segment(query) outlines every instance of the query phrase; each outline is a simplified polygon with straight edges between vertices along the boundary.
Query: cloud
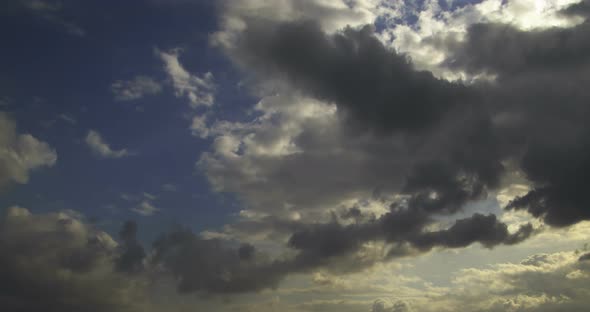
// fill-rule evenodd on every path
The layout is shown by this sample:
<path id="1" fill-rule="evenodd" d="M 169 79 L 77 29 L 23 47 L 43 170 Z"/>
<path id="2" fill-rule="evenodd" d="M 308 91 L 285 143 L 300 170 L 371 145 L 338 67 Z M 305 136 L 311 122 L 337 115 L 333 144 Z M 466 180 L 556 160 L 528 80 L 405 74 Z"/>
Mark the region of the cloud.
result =
<path id="1" fill-rule="evenodd" d="M 587 264 L 577 261 L 577 255 L 573 252 L 560 252 L 556 253 L 531 255 L 519 263 L 507 263 L 495 265 L 486 269 L 466 269 L 459 273 L 455 279 L 454 286 L 447 295 L 435 299 L 428 304 L 433 307 L 441 306 L 436 302 L 447 305 L 449 311 L 454 307 L 462 307 L 466 309 L 489 312 L 496 311 L 528 311 L 532 312 L 551 311 L 578 311 L 588 305 L 587 295 L 589 290 L 586 284 L 590 276 L 587 272 L 590 268 Z M 436 310 L 431 308 L 424 311 Z"/>
<path id="2" fill-rule="evenodd" d="M 203 239 L 186 230 L 181 229 L 163 235 L 154 242 L 154 256 L 152 260 L 157 264 L 162 265 L 174 275 L 178 281 L 178 291 L 183 292 L 231 293 L 242 293 L 253 292 L 268 288 L 273 288 L 278 286 L 279 281 L 285 277 L 287 272 L 280 261 L 274 261 L 266 260 L 263 256 L 257 255 L 255 250 L 250 245 L 243 245 L 237 248 L 228 247 L 226 242 L 216 239 Z"/>
<path id="3" fill-rule="evenodd" d="M 416 69 L 410 59 L 384 46 L 377 38 L 372 27 L 349 27 L 328 31 L 322 23 L 303 13 L 283 20 L 280 15 L 263 18 L 246 10 L 239 18 L 242 27 L 231 28 L 231 42 L 223 42 L 222 46 L 235 63 L 259 80 L 251 86 L 263 97 L 254 109 L 263 115 L 249 123 L 218 123 L 206 128 L 200 118 L 195 128 L 208 130 L 207 135 L 216 137 L 212 153 L 203 154 L 199 162 L 217 191 L 235 191 L 257 209 L 288 207 L 293 210 L 332 209 L 352 200 L 366 200 L 376 188 L 388 195 L 396 194 L 412 196 L 412 206 L 429 206 L 432 212 L 456 213 L 467 202 L 484 198 L 489 190 L 497 187 L 504 168 L 502 161 L 507 152 L 497 139 L 494 126 L 482 103 L 478 89 L 440 79 L 428 72 Z M 313 46 L 315 49 L 298 49 L 302 46 Z M 228 5 L 229 14 L 233 16 L 232 5 Z"/>
<path id="4" fill-rule="evenodd" d="M 201 138 L 205 138 L 209 137 L 210 133 L 210 130 L 207 124 L 207 117 L 205 116 L 194 116 L 191 123 L 190 129 L 193 135 Z"/>
<path id="5" fill-rule="evenodd" d="M 77 123 L 77 119 L 74 117 L 70 115 L 62 113 L 58 115 L 58 118 L 72 125 L 78 124 Z"/>
<path id="6" fill-rule="evenodd" d="M 341 225 L 337 223 L 306 225 L 302 230 L 297 231 L 289 238 L 289 246 L 299 251 L 297 258 L 302 266 L 335 268 L 331 263 L 336 263 L 362 250 L 364 245 L 376 241 L 385 241 L 389 251 L 379 261 L 384 261 L 391 257 L 398 257 L 411 256 L 437 248 L 463 248 L 477 242 L 489 249 L 501 244 L 512 245 L 527 239 L 534 231 L 530 224 L 521 226 L 515 233 L 509 233 L 506 225 L 496 219 L 496 215 L 489 215 L 475 214 L 470 217 L 456 220 L 451 226 L 445 229 L 433 231 L 426 228 L 434 223 L 429 219 L 428 215 L 415 210 L 393 210 L 389 213 L 376 220 L 361 224 Z M 374 263 L 362 264 L 353 257 L 349 258 L 352 264 L 344 266 L 357 270 L 362 269 L 367 265 L 373 265 Z"/>
<path id="7" fill-rule="evenodd" d="M 428 1 L 423 6 L 435 33 L 455 16 L 464 29 L 441 37 L 418 38 L 406 53 L 388 47 L 378 29 L 364 25 L 374 22 L 376 1 L 223 1 L 221 28 L 212 38 L 245 74 L 245 84 L 259 100 L 253 108 L 250 120 L 230 121 L 208 119 L 210 115 L 192 116 L 192 134 L 213 140 L 212 148 L 200 156 L 197 166 L 205 173 L 214 191 L 234 193 L 247 209 L 218 233 L 210 231 L 199 235 L 182 229 L 162 235 L 148 252 L 138 243 L 136 223 L 125 222 L 117 248 L 85 250 L 67 264 L 69 269 L 82 272 L 99 268 L 115 276 L 170 278 L 181 293 L 195 292 L 206 295 L 244 294 L 277 288 L 291 278 L 297 286 L 276 292 L 304 294 L 301 278 L 317 272 L 313 287 L 331 287 L 332 293 L 342 290 L 344 299 L 320 298 L 291 306 L 303 311 L 359 307 L 368 310 L 375 297 L 355 297 L 342 289 L 358 287 L 343 274 L 368 274 L 372 268 L 435 251 L 453 252 L 453 261 L 463 262 L 461 250 L 480 244 L 486 253 L 518 244 L 537 233 L 538 228 L 512 215 L 520 209 L 552 226 L 567 226 L 589 219 L 584 189 L 589 173 L 588 82 L 587 23 L 573 18 L 585 15 L 584 2 L 562 11 L 563 4 L 551 4 L 548 14 L 562 16 L 547 23 L 558 28 L 539 26 L 520 13 L 523 1 L 484 1 L 493 11 L 489 20 L 476 16 L 486 5 L 473 5 L 444 16 L 444 23 L 435 24 L 438 2 Z M 423 284 L 412 297 L 373 305 L 373 311 L 578 311 L 586 307 L 588 275 L 587 255 L 563 253 L 533 255 L 523 261 L 462 270 L 451 284 L 440 287 L 418 279 L 412 282 Z M 212 75 L 193 75 L 181 65 L 179 49 L 165 52 L 158 51 L 177 97 L 187 98 L 193 108 L 213 106 L 215 88 Z M 444 74 L 427 71 L 410 57 L 423 45 L 442 49 L 429 66 L 473 80 L 449 82 Z M 134 212 L 149 216 L 157 211 L 150 193 L 131 198 Z M 128 156 L 127 150 L 112 150 L 95 131 L 95 151 L 104 157 Z M 481 207 L 497 197 L 509 205 L 503 216 L 495 203 Z M 269 300 L 264 309 L 281 309 L 279 300 Z M 505 181 L 522 172 L 523 182 Z M 507 25 L 505 17 L 515 13 L 514 21 Z M 378 289 L 386 278 L 380 277 L 373 289 Z M 13 215 L 27 215 L 25 211 L 13 210 Z M 433 56 L 428 49 L 422 59 Z M 405 278 L 391 275 L 387 279 Z"/>
<path id="8" fill-rule="evenodd" d="M 584 17 L 586 16 L 590 16 L 590 2 L 586 0 L 583 0 L 568 7 L 564 10 L 561 12 L 568 16 L 580 16 Z"/>
<path id="9" fill-rule="evenodd" d="M 79 37 L 83 37 L 87 34 L 85 30 L 77 24 L 63 17 L 64 15 L 64 6 L 62 2 L 47 0 L 18 0 L 18 4 L 29 10 L 43 19 L 48 22 L 59 26 L 63 28 L 71 35 Z"/>
<path id="10" fill-rule="evenodd" d="M 108 143 L 106 143 L 102 137 L 98 132 L 94 130 L 90 130 L 86 136 L 85 141 L 89 148 L 97 155 L 103 158 L 120 158 L 127 157 L 133 155 L 128 150 L 124 148 L 119 150 L 113 150 Z"/>
<path id="11" fill-rule="evenodd" d="M 273 23 L 292 22 L 304 19 L 317 20 L 321 25 L 322 29 L 328 32 L 335 32 L 347 26 L 355 27 L 373 23 L 379 13 L 393 13 L 392 10 L 387 10 L 387 6 L 392 6 L 388 2 L 377 0 L 328 1 L 318 0 L 287 0 L 270 2 L 262 0 L 248 0 L 237 2 L 229 0 L 223 0 L 221 4 L 221 29 L 212 35 L 213 43 L 227 47 L 236 44 L 234 40 L 239 39 L 240 34 L 244 29 L 249 20 L 259 18 L 267 20 Z"/>
<path id="12" fill-rule="evenodd" d="M 395 302 L 390 304 L 390 303 L 383 300 L 378 300 L 373 304 L 371 312 L 410 312 L 414 310 L 409 306 L 409 304 L 408 303 L 401 300 L 399 300 Z"/>
<path id="13" fill-rule="evenodd" d="M 489 108 L 495 115 L 498 133 L 502 135 L 504 141 L 519 145 L 518 153 L 523 156 L 518 158 L 520 168 L 533 186 L 528 193 L 517 198 L 507 206 L 511 209 L 524 209 L 552 226 L 567 226 L 590 218 L 586 208 L 590 202 L 582 186 L 590 178 L 586 173 L 590 167 L 588 141 L 590 133 L 586 120 L 590 114 L 586 104 L 590 97 L 586 89 L 590 60 L 585 52 L 590 50 L 590 23 L 586 21 L 568 28 L 552 28 L 530 31 L 519 30 L 510 25 L 488 24 L 475 25 L 469 28 L 465 41 L 454 48 L 455 58 L 451 64 L 470 71 L 490 71 L 498 76 L 493 84 L 483 86 L 488 94 Z M 498 50 L 492 55 L 488 52 L 493 50 Z M 570 8 L 578 8 L 581 3 Z"/>
<path id="14" fill-rule="evenodd" d="M 127 276 L 117 274 L 112 271 L 112 260 L 117 244 L 108 234 L 94 229 L 76 217 L 66 213 L 55 213 L 40 215 L 33 215 L 26 209 L 18 207 L 10 207 L 0 225 L 0 306 L 3 310 L 36 312 L 83 311 L 105 312 L 110 311 L 145 311 L 145 291 L 140 280 Z"/>
<path id="15" fill-rule="evenodd" d="M 3 187 L 12 182 L 23 184 L 28 183 L 30 171 L 40 168 L 53 166 L 57 160 L 57 153 L 48 144 L 37 139 L 29 134 L 18 134 L 16 128 L 16 123 L 6 114 L 0 111 L 0 187 Z"/>
<path id="16" fill-rule="evenodd" d="M 142 193 L 134 195 L 133 194 L 123 193 L 120 194 L 121 199 L 126 201 L 135 205 L 131 210 L 132 211 L 142 216 L 151 216 L 158 212 L 160 209 L 156 207 L 153 203 L 159 197 L 157 196 L 146 192 L 142 192 Z"/>
<path id="17" fill-rule="evenodd" d="M 507 75 L 522 74 L 526 72 L 552 70 L 567 70 L 581 63 L 588 63 L 590 58 L 584 51 L 590 50 L 590 39 L 586 36 L 590 31 L 590 26 L 587 22 L 571 28 L 554 28 L 531 31 L 520 30 L 508 24 L 476 24 L 469 27 L 465 40 L 454 53 L 451 66 L 457 66 L 472 72 L 479 72 L 483 71 L 503 76 Z"/>
<path id="18" fill-rule="evenodd" d="M 212 153 L 203 154 L 199 162 L 217 191 L 235 191 L 256 209 L 264 210 L 268 207 L 289 207 L 280 210 L 331 209 L 353 199 L 366 200 L 371 189 L 383 188 L 385 193 L 409 196 L 409 206 L 427 210 L 431 214 L 455 214 L 468 203 L 487 198 L 488 192 L 500 189 L 502 179 L 513 170 L 521 170 L 532 185 L 530 193 L 514 201 L 510 208 L 526 209 L 550 225 L 566 226 L 589 218 L 583 207 L 589 204 L 580 187 L 586 179 L 588 129 L 585 122 L 588 116 L 586 84 L 588 80 L 585 35 L 588 23 L 566 19 L 567 3 L 547 3 L 547 14 L 556 18 L 546 27 L 529 23 L 530 16 L 517 10 L 518 4 L 511 2 L 502 8 L 488 4 L 494 13 L 486 20 L 478 14 L 487 7 L 478 4 L 444 15 L 443 21 L 449 22 L 453 16 L 463 23 L 464 40 L 458 35 L 426 42 L 445 50 L 440 65 L 477 75 L 489 73 L 497 76 L 495 81 L 450 82 L 418 69 L 407 57 L 384 46 L 371 27 L 345 27 L 330 31 L 310 13 L 283 19 L 279 13 L 283 4 L 272 7 L 251 5 L 277 14 L 266 19 L 238 5 L 226 4 L 224 16 L 231 16 L 223 27 L 221 45 L 237 66 L 251 73 L 258 80 L 251 86 L 263 97 L 257 108 L 264 116 L 249 123 L 217 123 L 207 129 L 216 137 Z M 304 107 L 303 101 L 319 101 L 318 107 L 335 107 L 335 113 L 324 115 L 324 120 L 302 119 L 288 108 Z M 373 144 L 392 146 L 365 155 L 363 149 Z M 281 118 L 286 130 L 267 120 Z M 440 10 L 435 4 L 429 2 L 424 12 Z M 299 187 L 297 181 L 318 185 Z M 297 49 L 311 45 L 315 49 Z M 280 89 L 280 95 L 270 95 Z"/>
<path id="19" fill-rule="evenodd" d="M 160 59 L 164 62 L 166 72 L 172 81 L 176 97 L 186 97 L 189 101 L 189 103 L 192 108 L 196 108 L 200 106 L 204 106 L 208 107 L 214 105 L 215 96 L 214 96 L 216 88 L 213 79 L 213 74 L 210 72 L 204 73 L 201 77 L 189 73 L 182 65 L 179 60 L 181 50 L 177 49 L 165 51 L 156 50 L 156 53 Z"/>
<path id="20" fill-rule="evenodd" d="M 432 125 L 455 106 L 473 101 L 472 95 L 464 86 L 435 78 L 430 72 L 416 70 L 406 57 L 389 50 L 374 36 L 372 27 L 366 26 L 359 30 L 350 28 L 332 35 L 324 33 L 319 24 L 313 20 L 292 23 L 274 24 L 256 20 L 251 22 L 240 38 L 237 44 L 230 53 L 239 55 L 239 60 L 252 70 L 264 76 L 272 75 L 286 78 L 289 84 L 309 95 L 325 101 L 337 103 L 339 109 L 351 120 L 371 129 L 416 131 Z M 301 46 L 313 46 L 315 49 L 297 49 Z"/>
<path id="21" fill-rule="evenodd" d="M 133 211 L 143 216 L 150 216 L 156 213 L 156 212 L 160 210 L 154 206 L 151 202 L 150 200 L 144 200 L 135 207 L 131 209 Z"/>
<path id="22" fill-rule="evenodd" d="M 128 272 L 132 273 L 142 271 L 144 267 L 144 260 L 146 257 L 146 252 L 137 239 L 137 224 L 132 221 L 126 221 L 123 225 L 119 233 L 122 244 L 119 257 L 115 261 L 115 267 L 117 271 L 124 272 Z"/>
<path id="23" fill-rule="evenodd" d="M 293 256 L 280 263 L 270 262 L 274 278 L 326 268 L 338 273 L 359 271 L 394 258 L 414 256 L 433 250 L 460 249 L 478 243 L 487 248 L 518 244 L 536 233 L 536 229 L 528 223 L 506 224 L 497 215 L 471 211 L 476 203 L 505 188 L 507 179 L 516 172 L 523 173 L 522 191 L 508 208 L 525 210 L 551 226 L 566 226 L 588 219 L 588 201 L 583 191 L 588 171 L 588 126 L 587 59 L 584 55 L 586 23 L 552 19 L 560 28 L 534 26 L 518 15 L 518 23 L 500 24 L 506 14 L 503 10 L 491 24 L 481 17 L 463 21 L 464 38 L 458 35 L 424 41 L 445 51 L 436 66 L 452 72 L 467 73 L 473 77 L 489 74 L 489 79 L 451 82 L 414 64 L 407 55 L 388 48 L 372 27 L 345 27 L 327 30 L 324 22 L 302 15 L 283 18 L 278 14 L 264 19 L 251 12 L 236 14 L 232 5 L 226 3 L 226 28 L 214 37 L 239 68 L 245 71 L 252 93 L 261 99 L 254 107 L 255 118 L 239 122 L 219 121 L 209 124 L 201 117 L 194 122 L 195 134 L 214 138 L 211 151 L 202 155 L 198 165 L 206 174 L 215 191 L 235 193 L 248 207 L 248 213 L 235 223 L 226 226 L 219 236 L 272 242 Z M 551 5 L 550 16 L 558 14 L 565 5 Z M 360 209 L 372 205 L 381 208 L 370 212 Z M 525 297 L 526 302 L 546 299 Z M 560 59 L 560 50 L 570 57 Z"/>
<path id="24" fill-rule="evenodd" d="M 147 76 L 138 75 L 131 80 L 118 80 L 112 83 L 111 90 L 116 100 L 121 101 L 130 101 L 140 99 L 146 96 L 158 94 L 162 91 L 162 87 L 160 83 L 156 81 L 152 78 Z"/>

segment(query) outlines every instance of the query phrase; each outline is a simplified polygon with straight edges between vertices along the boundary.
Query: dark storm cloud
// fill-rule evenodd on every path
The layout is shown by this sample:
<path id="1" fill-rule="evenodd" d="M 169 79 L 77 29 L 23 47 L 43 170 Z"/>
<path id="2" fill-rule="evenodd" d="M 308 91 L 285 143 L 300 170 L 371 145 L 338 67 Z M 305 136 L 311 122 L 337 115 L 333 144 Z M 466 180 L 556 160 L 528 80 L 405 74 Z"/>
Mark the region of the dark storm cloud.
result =
<path id="1" fill-rule="evenodd" d="M 315 97 L 335 103 L 348 119 L 367 128 L 391 131 L 407 129 L 406 148 L 416 156 L 402 192 L 412 197 L 408 205 L 436 213 L 454 213 L 468 202 L 486 197 L 489 190 L 497 189 L 505 169 L 501 162 L 515 159 L 535 188 L 530 193 L 514 201 L 508 208 L 525 209 L 554 226 L 566 226 L 590 218 L 589 200 L 583 191 L 588 180 L 590 131 L 586 123 L 590 117 L 588 84 L 590 80 L 590 25 L 587 21 L 569 28 L 552 28 L 524 31 L 505 24 L 479 24 L 469 27 L 465 41 L 451 44 L 452 56 L 445 62 L 452 67 L 474 73 L 487 72 L 499 76 L 494 83 L 479 83 L 467 86 L 435 78 L 431 73 L 416 70 L 407 58 L 386 48 L 375 38 L 371 26 L 358 29 L 347 28 L 334 34 L 326 34 L 315 21 L 272 22 L 249 19 L 235 46 L 227 50 L 244 68 L 256 71 L 260 77 L 283 79 L 295 89 Z M 564 9 L 563 14 L 587 16 L 588 1 Z"/>
<path id="2" fill-rule="evenodd" d="M 481 24 L 470 27 L 465 41 L 454 47 L 454 55 L 450 64 L 471 72 L 487 72 L 499 75 L 494 84 L 479 86 L 486 91 L 489 108 L 496 120 L 496 133 L 500 134 L 505 142 L 517 142 L 518 147 L 512 157 L 519 160 L 519 166 L 535 187 L 527 194 L 514 200 L 508 205 L 508 209 L 525 209 L 535 216 L 554 226 L 567 226 L 590 218 L 590 199 L 587 195 L 587 186 L 590 180 L 590 128 L 588 124 L 590 109 L 587 104 L 590 99 L 590 93 L 587 87 L 590 82 L 590 22 L 586 21 L 570 28 L 552 28 L 529 31 L 518 30 L 509 25 L 493 24 Z M 584 1 L 567 8 L 562 12 L 569 15 L 588 16 L 588 2 Z"/>
<path id="3" fill-rule="evenodd" d="M 492 248 L 498 245 L 512 245 L 520 242 L 533 235 L 533 227 L 529 224 L 522 226 L 518 231 L 511 233 L 507 230 L 507 225 L 497 220 L 496 215 L 489 215 L 475 214 L 468 218 L 456 220 L 453 225 L 446 229 L 437 231 L 427 231 L 426 227 L 434 223 L 427 214 L 416 209 L 404 209 L 398 210 L 394 209 L 373 222 L 361 224 L 343 225 L 336 223 L 310 225 L 308 229 L 294 233 L 289 241 L 289 246 L 300 251 L 298 258 L 299 262 L 305 261 L 309 267 L 317 267 L 329 264 L 336 257 L 343 257 L 359 251 L 364 243 L 375 241 L 383 241 L 394 246 L 389 256 L 398 257 L 428 251 L 436 247 L 449 248 L 462 248 L 478 242 L 487 248 Z"/>
<path id="4" fill-rule="evenodd" d="M 517 232 L 510 234 L 506 224 L 498 221 L 495 215 L 490 215 L 474 214 L 471 218 L 457 220 L 449 229 L 433 232 L 423 234 L 417 237 L 413 242 L 415 246 L 421 249 L 427 248 L 428 249 L 438 246 L 449 248 L 459 248 L 468 246 L 476 242 L 480 243 L 488 249 L 500 244 L 511 245 L 521 242 L 530 236 L 533 232 L 533 227 L 529 224 L 522 226 Z"/>
<path id="5" fill-rule="evenodd" d="M 590 180 L 590 148 L 586 147 L 578 151 L 579 146 L 566 145 L 560 148 L 550 147 L 532 147 L 533 150 L 527 152 L 523 161 L 524 169 L 530 179 L 540 184 L 527 194 L 516 199 L 509 204 L 508 208 L 517 209 L 525 209 L 535 216 L 543 218 L 547 223 L 557 226 L 567 226 L 583 220 L 590 220 L 590 199 L 587 192 L 587 186 Z M 588 141 L 578 143 L 588 145 Z M 590 136 L 585 136 L 584 140 L 590 139 Z"/>
<path id="6" fill-rule="evenodd" d="M 361 270 L 389 257 L 402 257 L 429 251 L 434 248 L 462 248 L 478 242 L 488 249 L 499 245 L 512 245 L 524 240 L 534 233 L 531 224 L 523 226 L 516 232 L 510 234 L 506 225 L 498 221 L 494 215 L 486 215 L 476 214 L 469 218 L 458 220 L 447 229 L 429 232 L 426 228 L 434 223 L 427 213 L 418 209 L 406 209 L 393 206 L 390 212 L 377 219 L 368 222 L 345 225 L 335 222 L 319 224 L 300 224 L 301 229 L 292 234 L 287 246 L 297 253 L 293 256 L 273 260 L 248 244 L 233 247 L 226 241 L 215 239 L 203 239 L 189 231 L 181 230 L 163 235 L 154 244 L 153 264 L 161 266 L 174 275 L 178 281 L 178 291 L 183 292 L 199 292 L 212 294 L 253 292 L 276 287 L 289 274 L 307 273 L 319 269 L 325 269 L 337 272 L 351 272 Z M 361 262 L 356 254 L 362 251 L 364 243 L 381 241 L 392 247 L 390 253 L 382 258 Z"/>
<path id="7" fill-rule="evenodd" d="M 325 34 L 315 21 L 295 22 L 269 25 L 265 22 L 251 21 L 247 29 L 242 35 L 237 47 L 240 58 L 251 68 L 263 75 L 270 73 L 282 76 L 306 93 L 324 100 L 336 102 L 352 121 L 357 122 L 363 127 L 380 130 L 415 130 L 427 128 L 438 121 L 453 106 L 470 101 L 472 97 L 468 89 L 459 84 L 452 83 L 436 78 L 428 71 L 416 71 L 406 56 L 398 54 L 384 47 L 380 41 L 373 36 L 373 28 L 368 26 L 361 29 L 348 28 L 341 32 L 331 35 Z"/>
<path id="8" fill-rule="evenodd" d="M 375 151 L 386 168 L 394 168 L 387 181 L 400 181 L 409 171 L 409 176 L 401 192 L 413 196 L 412 204 L 435 213 L 452 213 L 458 211 L 465 203 L 485 197 L 489 189 L 497 188 L 504 169 L 501 161 L 508 156 L 511 148 L 499 139 L 488 111 L 483 106 L 481 89 L 436 78 L 429 72 L 416 70 L 408 58 L 387 48 L 375 36 L 370 26 L 359 29 L 347 28 L 334 34 L 325 34 L 317 23 L 310 21 L 276 23 L 248 20 L 248 26 L 229 52 L 243 67 L 257 72 L 259 77 L 284 79 L 291 87 L 308 95 L 334 103 L 344 115 L 343 128 L 348 141 L 353 141 L 368 128 L 379 132 L 372 139 L 387 147 L 389 136 L 402 133 L 401 151 Z M 302 133 L 296 140 L 299 147 L 306 151 L 307 133 Z M 293 160 L 311 158 L 317 154 L 302 153 L 289 158 Z M 327 163 L 331 164 L 346 159 L 346 154 Z M 304 169 L 292 168 L 294 177 Z M 312 164 L 313 158 L 305 160 L 305 165 Z M 273 180 L 284 180 L 284 176 L 275 176 Z M 314 194 L 305 197 L 320 197 Z M 342 189 L 334 191 L 342 194 Z M 382 171 L 371 175 L 378 176 Z"/>

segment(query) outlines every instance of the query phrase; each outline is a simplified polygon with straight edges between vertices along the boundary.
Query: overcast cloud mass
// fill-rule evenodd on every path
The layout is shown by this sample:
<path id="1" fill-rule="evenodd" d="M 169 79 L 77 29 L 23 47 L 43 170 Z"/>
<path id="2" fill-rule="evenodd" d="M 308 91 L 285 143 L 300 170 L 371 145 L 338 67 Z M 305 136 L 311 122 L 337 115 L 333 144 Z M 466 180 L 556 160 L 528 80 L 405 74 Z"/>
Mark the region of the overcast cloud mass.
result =
<path id="1" fill-rule="evenodd" d="M 590 1 L 574 0 L 391 1 L 387 0 L 136 0 L 125 2 L 11 0 L 0 5 L 1 31 L 6 39 L 2 52 L 0 85 L 0 310 L 21 312 L 250 311 L 428 312 L 432 311 L 515 312 L 585 311 L 590 304 L 590 196 L 590 123 Z"/>

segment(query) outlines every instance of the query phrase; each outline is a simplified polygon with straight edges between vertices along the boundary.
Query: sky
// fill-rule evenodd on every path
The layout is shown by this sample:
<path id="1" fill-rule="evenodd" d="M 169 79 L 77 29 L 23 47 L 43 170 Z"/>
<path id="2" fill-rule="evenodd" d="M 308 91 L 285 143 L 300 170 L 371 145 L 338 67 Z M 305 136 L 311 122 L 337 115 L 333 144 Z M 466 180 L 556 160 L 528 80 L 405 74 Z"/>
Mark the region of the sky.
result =
<path id="1" fill-rule="evenodd" d="M 590 6 L 589 0 L 138 0 L 116 1 L 73 0 L 6 0 L 0 4 L 0 238 L 0 310 L 20 312 L 128 312 L 197 311 L 230 312 L 500 312 L 585 311 L 590 303 L 590 200 L 587 196 L 590 176 Z"/>

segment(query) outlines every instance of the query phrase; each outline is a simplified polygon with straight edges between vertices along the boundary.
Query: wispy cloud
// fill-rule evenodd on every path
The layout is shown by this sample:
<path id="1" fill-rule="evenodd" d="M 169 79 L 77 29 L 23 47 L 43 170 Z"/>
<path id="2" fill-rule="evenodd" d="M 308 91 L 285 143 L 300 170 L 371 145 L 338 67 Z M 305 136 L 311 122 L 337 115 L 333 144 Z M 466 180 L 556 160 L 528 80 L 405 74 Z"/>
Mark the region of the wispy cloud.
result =
<path id="1" fill-rule="evenodd" d="M 144 200 L 135 207 L 131 209 L 133 211 L 143 216 L 150 216 L 156 213 L 156 212 L 160 210 L 152 204 L 149 200 Z"/>
<path id="2" fill-rule="evenodd" d="M 111 92 L 113 93 L 115 100 L 120 101 L 130 101 L 140 99 L 146 96 L 158 94 L 162 91 L 162 87 L 160 83 L 148 76 L 139 75 L 130 80 L 118 80 L 114 82 L 111 86 Z"/>
<path id="3" fill-rule="evenodd" d="M 54 2 L 39 0 L 22 0 L 21 4 L 31 11 L 47 21 L 54 24 L 59 25 L 65 29 L 68 33 L 74 36 L 83 37 L 86 35 L 86 31 L 83 28 L 76 24 L 63 18 L 62 15 L 63 6 L 60 1 L 56 3 Z"/>
<path id="4" fill-rule="evenodd" d="M 70 115 L 62 113 L 58 115 L 58 118 L 72 125 L 78 124 L 77 123 L 77 119 L 74 117 Z"/>
<path id="5" fill-rule="evenodd" d="M 103 158 L 120 158 L 130 156 L 133 154 L 125 148 L 117 150 L 112 149 L 109 144 L 105 142 L 100 133 L 94 130 L 90 130 L 87 135 L 85 141 L 89 148 L 97 155 Z"/>

